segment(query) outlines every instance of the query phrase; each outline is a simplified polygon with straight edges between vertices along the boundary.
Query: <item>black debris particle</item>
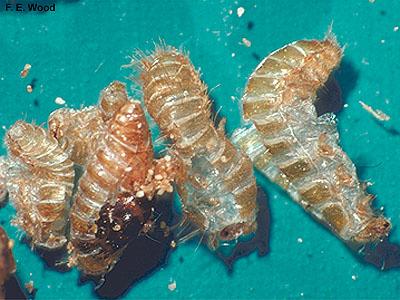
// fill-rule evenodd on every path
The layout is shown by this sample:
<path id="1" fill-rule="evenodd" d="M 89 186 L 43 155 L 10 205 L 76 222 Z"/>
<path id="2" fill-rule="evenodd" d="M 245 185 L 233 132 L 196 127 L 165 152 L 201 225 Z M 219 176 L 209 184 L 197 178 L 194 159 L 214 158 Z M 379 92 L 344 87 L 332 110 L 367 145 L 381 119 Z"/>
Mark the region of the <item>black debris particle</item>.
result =
<path id="1" fill-rule="evenodd" d="M 247 23 L 247 28 L 248 30 L 252 30 L 254 26 L 254 22 L 250 21 Z"/>
<path id="2" fill-rule="evenodd" d="M 381 12 L 379 12 L 381 16 L 385 16 L 386 15 L 386 11 L 382 10 L 379 11 Z"/>
<path id="3" fill-rule="evenodd" d="M 184 259 L 181 255 L 179 258 L 179 262 L 182 263 L 184 262 Z"/>
<path id="4" fill-rule="evenodd" d="M 38 99 L 34 99 L 33 103 L 35 107 L 39 107 L 39 100 Z"/>

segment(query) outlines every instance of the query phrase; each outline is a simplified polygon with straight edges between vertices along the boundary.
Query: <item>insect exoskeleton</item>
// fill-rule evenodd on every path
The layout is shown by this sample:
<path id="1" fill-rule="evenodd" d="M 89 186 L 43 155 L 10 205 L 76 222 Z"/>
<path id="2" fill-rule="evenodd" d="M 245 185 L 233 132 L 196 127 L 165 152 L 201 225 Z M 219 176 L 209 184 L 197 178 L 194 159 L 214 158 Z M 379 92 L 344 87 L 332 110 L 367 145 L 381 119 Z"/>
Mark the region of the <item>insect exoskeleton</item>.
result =
<path id="1" fill-rule="evenodd" d="M 15 272 L 16 268 L 15 261 L 12 253 L 13 241 L 9 239 L 6 233 L 2 227 L 0 227 L 0 299 L 5 299 L 4 289 L 3 288 L 4 284 L 11 274 Z"/>
<path id="2" fill-rule="evenodd" d="M 67 210 L 69 206 L 69 200 L 72 194 L 74 177 L 73 163 L 68 159 L 68 155 L 60 148 L 56 140 L 48 136 L 45 130 L 38 126 L 21 121 L 17 121 L 6 133 L 6 142 L 10 158 L 9 168 L 7 174 L 7 187 L 12 201 L 16 209 L 17 215 L 15 223 L 24 230 L 31 239 L 34 246 L 50 249 L 58 248 L 66 244 L 65 230 L 67 219 Z"/>
<path id="3" fill-rule="evenodd" d="M 0 156 L 0 205 L 6 200 L 8 193 L 6 185 L 6 175 L 8 167 L 8 165 L 7 158 L 3 156 Z"/>
<path id="4" fill-rule="evenodd" d="M 57 139 L 61 147 L 66 150 L 73 162 L 80 165 L 85 165 L 89 159 L 97 149 L 99 141 L 102 140 L 106 130 L 106 124 L 118 110 L 121 106 L 128 102 L 128 97 L 123 82 L 114 81 L 100 93 L 99 106 L 91 106 L 79 110 L 66 108 L 62 108 L 55 111 L 50 114 L 48 122 L 49 134 Z"/>
<path id="5" fill-rule="evenodd" d="M 153 168 L 153 153 L 150 133 L 143 110 L 139 102 L 133 101 L 123 105 L 118 112 L 110 121 L 103 140 L 99 145 L 93 156 L 87 163 L 85 172 L 79 182 L 79 189 L 70 213 L 71 227 L 71 239 L 75 252 L 73 256 L 77 259 L 78 265 L 86 274 L 99 275 L 97 268 L 92 269 L 84 260 L 92 260 L 91 256 L 101 253 L 101 246 L 92 246 L 98 244 L 97 238 L 98 230 L 97 220 L 99 219 L 101 209 L 107 204 L 114 205 L 116 200 L 116 196 L 120 191 L 133 192 L 144 198 L 145 193 L 141 188 L 146 182 L 149 170 Z"/>
<path id="6" fill-rule="evenodd" d="M 199 74 L 194 68 L 187 56 L 171 47 L 158 47 L 152 55 L 141 58 L 140 77 L 144 94 L 144 101 L 148 111 L 160 127 L 164 135 L 171 139 L 173 152 L 184 162 L 184 170 L 187 176 L 179 185 L 179 192 L 182 199 L 184 212 L 191 222 L 197 225 L 198 229 L 208 236 L 208 244 L 211 249 L 215 249 L 223 241 L 235 240 L 242 235 L 254 232 L 256 228 L 256 185 L 251 163 L 247 156 L 235 148 L 225 136 L 224 132 L 215 128 L 210 116 L 210 108 L 211 104 L 207 94 L 207 89 L 201 80 Z"/>
<path id="7" fill-rule="evenodd" d="M 331 72 L 339 65 L 342 55 L 342 50 L 333 35 L 329 34 L 325 40 L 301 40 L 287 45 L 275 51 L 265 58 L 249 78 L 242 101 L 244 118 L 253 125 L 247 129 L 241 129 L 234 134 L 233 139 L 250 157 L 258 169 L 268 178 L 281 186 L 301 205 L 313 216 L 325 224 L 342 239 L 351 243 L 363 244 L 380 240 L 387 235 L 391 227 L 389 222 L 382 216 L 375 213 L 371 207 L 372 196 L 366 193 L 365 189 L 358 179 L 354 165 L 338 144 L 338 136 L 334 115 L 329 113 L 318 117 L 314 105 L 317 90 L 323 87 Z"/>

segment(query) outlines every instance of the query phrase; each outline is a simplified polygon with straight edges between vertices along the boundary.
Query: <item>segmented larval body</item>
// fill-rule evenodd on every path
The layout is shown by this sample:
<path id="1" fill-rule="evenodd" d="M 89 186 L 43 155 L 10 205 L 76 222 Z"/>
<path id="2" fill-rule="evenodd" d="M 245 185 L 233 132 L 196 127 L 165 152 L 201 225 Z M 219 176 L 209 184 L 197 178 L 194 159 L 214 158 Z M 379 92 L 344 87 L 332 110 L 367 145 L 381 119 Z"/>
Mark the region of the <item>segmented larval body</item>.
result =
<path id="1" fill-rule="evenodd" d="M 127 103 L 121 107 L 119 111 L 109 122 L 107 131 L 102 142 L 92 158 L 88 161 L 85 172 L 80 180 L 77 195 L 70 214 L 72 243 L 77 252 L 75 256 L 80 267 L 85 273 L 94 274 L 91 269 L 83 269 L 86 265 L 85 260 L 102 251 L 101 247 L 98 243 L 96 236 L 98 228 L 96 222 L 99 218 L 100 209 L 107 203 L 115 204 L 117 194 L 122 191 L 131 192 L 137 192 L 142 191 L 141 196 L 145 194 L 140 187 L 145 184 L 153 165 L 153 153 L 151 141 L 151 135 L 140 103 L 135 101 Z"/>
<path id="2" fill-rule="evenodd" d="M 186 180 L 179 185 L 179 192 L 182 199 L 184 211 L 191 221 L 208 234 L 210 248 L 216 248 L 221 240 L 232 240 L 243 234 L 255 231 L 256 227 L 256 186 L 251 163 L 247 156 L 235 148 L 225 136 L 222 130 L 217 130 L 210 118 L 210 101 L 207 94 L 207 88 L 202 82 L 199 75 L 187 57 L 173 48 L 166 49 L 158 49 L 151 55 L 141 60 L 142 69 L 141 80 L 143 85 L 144 99 L 148 111 L 158 124 L 165 135 L 171 138 L 173 145 L 173 150 L 184 162 L 187 175 Z"/>
<path id="3" fill-rule="evenodd" d="M 15 272 L 16 268 L 15 262 L 12 253 L 12 249 L 13 243 L 8 237 L 6 233 L 2 227 L 0 227 L 0 299 L 5 299 L 5 292 L 3 288 L 4 284 L 10 275 Z"/>
<path id="4" fill-rule="evenodd" d="M 93 154 L 96 150 L 99 142 L 103 139 L 106 129 L 106 124 L 119 109 L 123 105 L 129 100 L 123 82 L 114 81 L 101 92 L 98 106 L 87 107 L 79 110 L 66 108 L 62 108 L 55 111 L 50 114 L 48 122 L 49 134 L 57 139 L 61 147 L 65 149 L 72 161 L 80 165 L 85 165 L 87 161 Z"/>
<path id="5" fill-rule="evenodd" d="M 0 204 L 6 200 L 8 194 L 6 184 L 6 175 L 8 167 L 7 159 L 5 157 L 1 156 L 0 157 Z"/>
<path id="6" fill-rule="evenodd" d="M 66 243 L 65 231 L 67 220 L 67 211 L 69 207 L 69 199 L 72 195 L 74 176 L 73 162 L 68 159 L 68 155 L 60 148 L 56 140 L 48 136 L 45 130 L 38 126 L 21 121 L 17 121 L 8 131 L 6 135 L 6 142 L 10 158 L 9 168 L 7 174 L 7 187 L 12 201 L 16 209 L 17 215 L 15 222 L 21 227 L 32 240 L 33 245 L 50 249 L 59 248 Z"/>
<path id="7" fill-rule="evenodd" d="M 357 176 L 354 165 L 338 144 L 338 135 L 333 114 L 328 114 L 318 117 L 314 105 L 317 90 L 322 87 L 330 74 L 339 65 L 342 55 L 342 50 L 333 37 L 329 37 L 322 41 L 297 41 L 273 52 L 259 65 L 250 77 L 243 98 L 244 117 L 255 125 L 247 129 L 241 129 L 234 134 L 233 139 L 251 158 L 257 168 L 270 179 L 280 185 L 301 205 L 313 216 L 326 225 L 343 240 L 356 243 L 366 243 L 376 241 L 387 235 L 390 229 L 390 223 L 382 216 L 375 214 L 371 207 L 372 196 L 366 193 Z"/>

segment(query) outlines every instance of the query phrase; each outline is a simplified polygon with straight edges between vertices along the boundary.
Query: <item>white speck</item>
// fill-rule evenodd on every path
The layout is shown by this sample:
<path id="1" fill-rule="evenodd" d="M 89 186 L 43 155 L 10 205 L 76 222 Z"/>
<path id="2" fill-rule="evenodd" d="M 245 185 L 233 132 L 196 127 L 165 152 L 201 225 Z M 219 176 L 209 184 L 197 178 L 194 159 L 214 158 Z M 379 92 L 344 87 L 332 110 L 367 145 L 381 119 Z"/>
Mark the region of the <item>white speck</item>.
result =
<path id="1" fill-rule="evenodd" d="M 60 97 L 57 97 L 54 102 L 59 105 L 64 105 L 66 103 L 64 99 Z"/>
<path id="2" fill-rule="evenodd" d="M 236 55 L 234 52 L 230 55 L 233 57 L 237 56 Z"/>
<path id="3" fill-rule="evenodd" d="M 299 237 L 298 239 L 297 237 L 297 242 L 299 243 L 303 243 L 303 239 Z"/>
<path id="4" fill-rule="evenodd" d="M 369 65 L 370 64 L 368 60 L 366 58 L 362 58 L 362 59 L 361 63 L 365 65 Z"/>
<path id="5" fill-rule="evenodd" d="M 397 32 L 399 30 L 399 26 L 395 26 L 393 29 L 394 32 Z"/>
<path id="6" fill-rule="evenodd" d="M 243 7 L 239 7 L 238 9 L 237 7 L 237 14 L 239 18 L 245 13 L 245 9 Z"/>
<path id="7" fill-rule="evenodd" d="M 228 11 L 229 15 L 232 15 L 233 11 L 234 10 L 230 10 Z"/>
<path id="8" fill-rule="evenodd" d="M 350 106 L 347 104 L 348 103 L 344 104 L 344 108 L 348 108 Z"/>
<path id="9" fill-rule="evenodd" d="M 379 42 L 382 44 L 386 43 L 385 42 L 385 40 L 383 39 Z"/>
<path id="10" fill-rule="evenodd" d="M 230 97 L 232 101 L 235 101 L 235 97 L 233 96 Z"/>
<path id="11" fill-rule="evenodd" d="M 303 291 L 302 293 L 301 291 L 300 296 L 303 297 L 304 295 Z"/>
<path id="12" fill-rule="evenodd" d="M 136 193 L 136 197 L 141 198 L 145 196 L 145 194 L 143 190 L 141 190 Z"/>
<path id="13" fill-rule="evenodd" d="M 356 275 L 352 275 L 351 277 L 353 281 L 357 280 L 358 277 Z"/>
<path id="14" fill-rule="evenodd" d="M 247 47 L 251 47 L 251 41 L 243 37 L 242 40 L 243 44 Z"/>
<path id="15" fill-rule="evenodd" d="M 168 288 L 170 291 L 174 291 L 176 288 L 176 281 L 175 280 L 173 281 L 168 284 Z"/>

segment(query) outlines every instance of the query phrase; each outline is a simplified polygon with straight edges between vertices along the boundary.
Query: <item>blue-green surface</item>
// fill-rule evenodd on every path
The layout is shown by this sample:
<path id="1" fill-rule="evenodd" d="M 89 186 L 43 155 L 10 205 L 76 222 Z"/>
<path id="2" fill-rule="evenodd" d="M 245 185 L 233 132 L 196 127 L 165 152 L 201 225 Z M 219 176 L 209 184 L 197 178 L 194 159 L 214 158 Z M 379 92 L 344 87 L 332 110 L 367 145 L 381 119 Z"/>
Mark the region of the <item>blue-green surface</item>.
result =
<path id="1" fill-rule="evenodd" d="M 388 1 L 349 0 L 283 1 L 198 1 L 194 0 L 152 1 L 125 0 L 117 1 L 56 1 L 56 11 L 44 14 L 5 12 L 1 0 L 0 19 L 0 126 L 8 127 L 18 119 L 44 123 L 51 111 L 60 107 L 53 100 L 59 96 L 65 99 L 69 107 L 76 107 L 96 103 L 99 91 L 114 79 L 125 80 L 129 73 L 119 67 L 129 62 L 128 55 L 138 48 L 148 50 L 153 48 L 153 42 L 162 38 L 169 44 L 187 49 L 194 64 L 202 70 L 203 78 L 210 88 L 216 107 L 221 107 L 220 115 L 228 117 L 228 133 L 240 125 L 238 102 L 248 76 L 258 63 L 256 56 L 261 57 L 291 41 L 304 38 L 322 38 L 331 22 L 340 43 L 346 46 L 344 67 L 338 72 L 346 106 L 338 115 L 342 146 L 359 167 L 361 178 L 375 183 L 370 190 L 378 196 L 377 207 L 383 206 L 394 225 L 392 240 L 399 241 L 400 207 L 398 187 L 400 165 L 399 154 L 400 136 L 387 129 L 400 129 L 400 30 L 396 31 L 394 26 L 400 26 L 400 2 L 396 0 Z M 382 272 L 357 260 L 340 241 L 310 218 L 279 189 L 261 178 L 260 182 L 269 196 L 272 219 L 270 250 L 269 256 L 261 258 L 254 254 L 237 262 L 233 275 L 228 275 L 225 267 L 203 245 L 197 249 L 195 242 L 180 246 L 171 256 L 167 266 L 144 280 L 126 294 L 125 298 L 323 298 L 398 298 L 400 294 L 400 270 Z M 36 299 L 94 298 L 91 284 L 77 286 L 78 272 L 59 273 L 45 268 L 41 259 L 31 252 L 27 245 L 20 242 L 21 233 L 9 225 L 13 210 L 10 205 L 0 210 L 0 220 L 16 243 L 14 250 L 18 265 L 18 275 L 24 283 L 32 279 L 37 290 Z M 391 115 L 391 120 L 383 127 L 359 106 L 359 99 Z M 28 78 L 21 79 L 19 73 L 26 62 L 33 66 Z M 33 94 L 26 93 L 26 85 L 36 78 Z M 245 14 L 239 18 L 235 10 L 241 6 L 245 8 Z M 245 47 L 241 42 L 243 36 L 252 42 L 251 47 Z M 176 291 L 170 291 L 167 286 L 172 281 L 176 281 Z"/>

